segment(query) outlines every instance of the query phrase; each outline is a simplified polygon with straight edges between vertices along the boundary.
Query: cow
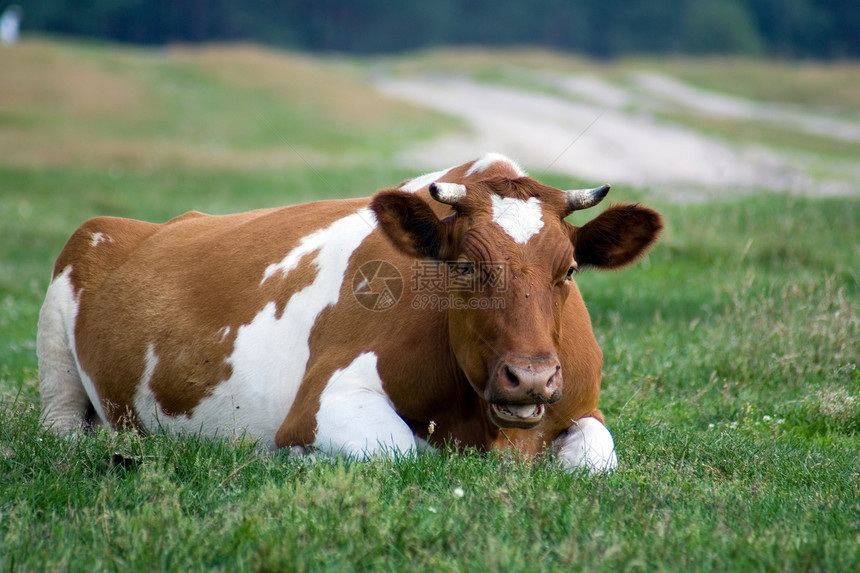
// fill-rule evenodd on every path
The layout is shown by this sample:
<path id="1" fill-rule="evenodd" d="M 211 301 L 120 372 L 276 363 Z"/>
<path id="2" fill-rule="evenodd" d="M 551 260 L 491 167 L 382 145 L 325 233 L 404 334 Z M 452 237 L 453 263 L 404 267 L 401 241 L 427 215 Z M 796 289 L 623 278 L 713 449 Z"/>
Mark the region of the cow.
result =
<path id="1" fill-rule="evenodd" d="M 617 467 L 614 443 L 598 407 L 603 357 L 573 275 L 583 268 L 616 269 L 637 261 L 659 237 L 663 221 L 656 211 L 634 204 L 613 205 L 582 226 L 573 226 L 564 217 L 601 202 L 610 186 L 564 192 L 536 181 L 511 159 L 492 153 L 459 166 L 420 176 L 367 198 L 322 201 L 221 216 L 190 212 L 161 224 L 111 217 L 92 218 L 75 231 L 58 256 L 39 319 L 37 345 L 43 423 L 62 435 L 82 432 L 95 425 L 218 437 L 244 435 L 271 449 L 283 448 L 359 458 L 412 453 L 440 447 L 513 450 L 527 460 L 545 451 L 555 452 L 565 467 L 601 472 Z"/>

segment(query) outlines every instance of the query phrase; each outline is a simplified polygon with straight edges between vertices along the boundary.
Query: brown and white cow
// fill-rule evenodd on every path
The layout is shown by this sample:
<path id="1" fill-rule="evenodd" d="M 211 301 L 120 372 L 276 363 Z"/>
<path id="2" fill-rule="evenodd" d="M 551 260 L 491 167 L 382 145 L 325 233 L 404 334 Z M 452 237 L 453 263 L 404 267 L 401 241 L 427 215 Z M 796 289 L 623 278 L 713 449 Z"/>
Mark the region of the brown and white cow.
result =
<path id="1" fill-rule="evenodd" d="M 611 270 L 634 262 L 655 240 L 663 227 L 659 213 L 636 205 L 614 205 L 580 228 L 563 221 L 572 211 L 598 204 L 609 188 L 565 192 L 540 184 L 503 155 L 489 154 L 479 160 L 410 180 L 371 198 L 324 201 L 226 216 L 188 213 L 163 224 L 105 217 L 88 220 L 73 234 L 58 258 L 39 320 L 38 351 L 43 421 L 63 434 L 94 424 L 216 436 L 247 435 L 272 448 L 291 446 L 364 458 L 380 452 L 414 452 L 426 444 L 515 449 L 528 458 L 552 447 L 566 466 L 601 471 L 616 466 L 613 440 L 597 407 L 603 357 L 572 274 L 584 266 Z"/>

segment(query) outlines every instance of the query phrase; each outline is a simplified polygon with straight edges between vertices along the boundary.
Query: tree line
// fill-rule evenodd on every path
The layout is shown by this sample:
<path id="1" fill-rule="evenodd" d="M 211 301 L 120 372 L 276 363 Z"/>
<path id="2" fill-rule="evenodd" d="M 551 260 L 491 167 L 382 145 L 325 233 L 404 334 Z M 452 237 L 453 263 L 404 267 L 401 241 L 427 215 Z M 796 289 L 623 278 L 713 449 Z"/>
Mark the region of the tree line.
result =
<path id="1" fill-rule="evenodd" d="M 795 59 L 808 58 L 827 59 L 860 57 L 860 4 L 855 0 L 439 0 L 411 3 L 400 0 L 176 0 L 13 0 L 24 9 L 22 30 L 92 37 L 141 44 L 217 41 L 253 41 L 296 49 L 327 52 L 386 53 L 445 45 L 538 46 L 608 58 L 632 54 L 704 54 L 747 55 Z"/>

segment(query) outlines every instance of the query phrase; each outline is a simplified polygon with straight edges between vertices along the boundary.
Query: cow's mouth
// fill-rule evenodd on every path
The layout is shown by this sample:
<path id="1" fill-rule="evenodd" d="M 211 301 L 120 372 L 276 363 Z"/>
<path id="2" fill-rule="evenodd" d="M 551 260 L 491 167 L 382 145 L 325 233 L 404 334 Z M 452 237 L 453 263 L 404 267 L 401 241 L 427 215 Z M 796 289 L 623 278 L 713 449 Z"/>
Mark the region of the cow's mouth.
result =
<path id="1" fill-rule="evenodd" d="M 501 427 L 510 427 L 527 429 L 536 426 L 542 419 L 546 409 L 544 404 L 531 404 L 521 405 L 494 403 L 490 403 L 489 408 L 490 419 L 497 425 Z"/>

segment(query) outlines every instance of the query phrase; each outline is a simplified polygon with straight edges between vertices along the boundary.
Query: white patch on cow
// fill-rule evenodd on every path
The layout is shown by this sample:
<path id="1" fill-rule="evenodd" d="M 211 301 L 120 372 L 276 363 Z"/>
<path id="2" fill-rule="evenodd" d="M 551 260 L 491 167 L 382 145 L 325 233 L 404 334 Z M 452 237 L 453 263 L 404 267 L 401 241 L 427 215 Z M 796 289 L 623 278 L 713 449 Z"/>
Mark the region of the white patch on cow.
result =
<path id="1" fill-rule="evenodd" d="M 518 243 L 526 244 L 532 236 L 538 233 L 543 226 L 541 202 L 533 196 L 526 201 L 514 198 L 492 195 L 493 221 L 499 225 L 502 229 Z"/>
<path id="2" fill-rule="evenodd" d="M 153 343 L 147 346 L 147 352 L 145 358 L 145 362 L 144 371 L 141 378 L 141 386 L 150 387 L 153 376 L 159 360 L 155 352 L 155 347 Z"/>
<path id="3" fill-rule="evenodd" d="M 302 238 L 298 246 L 288 253 L 280 262 L 271 264 L 265 269 L 263 277 L 261 280 L 261 285 L 278 272 L 280 272 L 282 277 L 286 277 L 289 273 L 297 267 L 303 257 L 309 254 L 320 250 L 326 242 L 331 239 L 331 227 L 327 228 L 321 229 Z M 375 225 L 375 216 L 371 210 L 370 214 Z"/>
<path id="4" fill-rule="evenodd" d="M 416 441 L 410 428 L 398 415 L 384 390 L 377 368 L 377 356 L 372 352 L 365 352 L 356 357 L 350 365 L 333 373 L 320 397 L 320 405 L 317 415 L 317 430 L 314 446 L 328 454 L 364 458 L 368 458 L 376 454 L 412 454 L 417 452 Z"/>
<path id="5" fill-rule="evenodd" d="M 159 426 L 159 421 L 168 419 L 157 401 L 151 386 L 151 382 L 158 364 L 158 358 L 155 352 L 155 348 L 154 344 L 149 344 L 144 359 L 144 370 L 135 392 L 134 401 L 134 406 L 141 424 L 150 431 L 157 429 Z M 179 428 L 169 428 L 175 431 Z"/>
<path id="6" fill-rule="evenodd" d="M 257 439 L 268 449 L 275 449 L 274 433 L 285 414 L 283 410 L 275 412 L 268 402 L 269 396 L 259 393 L 260 388 L 233 386 L 221 384 L 213 388 L 213 392 L 196 406 L 190 416 L 183 414 L 174 416 L 166 413 L 156 397 L 151 385 L 159 361 L 154 344 L 149 344 L 144 359 L 144 370 L 134 395 L 134 405 L 139 421 L 144 428 L 151 432 L 161 429 L 177 435 L 188 435 L 201 434 L 213 437 L 245 436 Z"/>
<path id="7" fill-rule="evenodd" d="M 509 158 L 498 153 L 491 152 L 486 154 L 472 164 L 466 173 L 467 177 L 477 173 L 482 173 L 496 163 L 502 163 L 506 164 L 515 172 L 518 177 L 522 177 L 526 176 L 526 172 L 515 162 Z"/>
<path id="8" fill-rule="evenodd" d="M 447 169 L 425 174 L 410 180 L 401 185 L 399 189 L 406 192 L 414 193 L 429 185 L 429 184 L 437 181 L 447 174 L 450 169 Z"/>
<path id="9" fill-rule="evenodd" d="M 113 239 L 107 235 L 101 232 L 95 232 L 91 234 L 91 246 L 95 247 L 102 243 L 113 242 Z"/>
<path id="10" fill-rule="evenodd" d="M 556 438 L 553 443 L 557 455 L 566 468 L 584 468 L 593 474 L 609 472 L 617 468 L 617 459 L 612 435 L 600 421 L 592 417 L 586 417 L 576 421 Z"/>
<path id="11" fill-rule="evenodd" d="M 159 424 L 173 430 L 188 430 L 208 435 L 243 434 L 259 440 L 267 447 L 275 448 L 275 433 L 289 411 L 305 373 L 310 353 L 309 341 L 311 331 L 320 313 L 327 307 L 337 303 L 348 265 L 353 253 L 376 227 L 376 220 L 372 210 L 365 208 L 334 222 L 330 225 L 307 236 L 278 263 L 267 267 L 261 283 L 277 275 L 285 278 L 296 268 L 303 257 L 317 252 L 311 263 L 317 267 L 317 273 L 312 283 L 291 296 L 279 317 L 275 301 L 270 302 L 247 324 L 240 326 L 236 332 L 233 352 L 225 361 L 233 368 L 230 378 L 215 386 L 211 394 L 200 401 L 190 416 L 164 417 L 151 405 L 148 421 L 153 422 L 152 414 L 157 415 Z"/>
<path id="12" fill-rule="evenodd" d="M 67 266 L 50 284 L 39 317 L 37 337 L 37 349 L 43 422 L 59 433 L 64 434 L 81 430 L 88 408 L 92 402 L 99 418 L 98 423 L 104 423 L 105 416 L 90 378 L 81 370 L 76 357 L 74 333 L 79 306 L 71 280 L 72 266 Z"/>

